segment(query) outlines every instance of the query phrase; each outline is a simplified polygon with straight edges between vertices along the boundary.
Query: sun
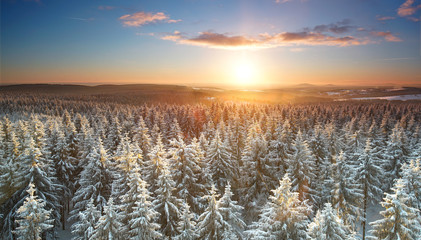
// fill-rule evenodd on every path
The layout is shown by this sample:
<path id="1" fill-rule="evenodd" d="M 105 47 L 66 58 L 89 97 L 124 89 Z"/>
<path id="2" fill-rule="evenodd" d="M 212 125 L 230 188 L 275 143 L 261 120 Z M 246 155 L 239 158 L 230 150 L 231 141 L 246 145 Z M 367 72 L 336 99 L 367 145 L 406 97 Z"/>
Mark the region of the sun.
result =
<path id="1" fill-rule="evenodd" d="M 233 71 L 235 79 L 238 85 L 242 85 L 245 86 L 254 84 L 256 79 L 256 65 L 249 61 L 245 60 L 241 60 L 234 65 Z"/>

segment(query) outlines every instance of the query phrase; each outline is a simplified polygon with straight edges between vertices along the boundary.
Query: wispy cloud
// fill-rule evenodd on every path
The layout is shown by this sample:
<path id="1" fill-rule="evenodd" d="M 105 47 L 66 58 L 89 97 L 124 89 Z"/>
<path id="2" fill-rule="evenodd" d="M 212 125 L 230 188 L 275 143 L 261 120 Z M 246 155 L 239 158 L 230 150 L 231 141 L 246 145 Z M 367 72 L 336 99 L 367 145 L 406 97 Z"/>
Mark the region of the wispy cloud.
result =
<path id="1" fill-rule="evenodd" d="M 378 15 L 377 14 L 376 19 L 380 21 L 384 21 L 396 19 L 396 17 L 390 16 L 382 16 Z"/>
<path id="2" fill-rule="evenodd" d="M 419 5 L 414 5 L 415 1 L 416 0 L 407 0 L 398 8 L 397 12 L 399 16 L 404 17 L 410 16 L 414 14 L 415 14 L 418 9 L 421 9 L 421 4 Z"/>
<path id="3" fill-rule="evenodd" d="M 389 42 L 400 42 L 403 40 L 398 37 L 394 35 L 389 31 L 385 32 L 379 31 L 378 32 L 374 31 L 375 32 L 371 32 L 372 35 L 380 37 L 384 37 L 385 40 Z"/>
<path id="4" fill-rule="evenodd" d="M 86 18 L 72 17 L 68 17 L 68 19 L 80 21 L 84 21 L 87 22 L 95 20 L 94 18 Z"/>
<path id="5" fill-rule="evenodd" d="M 180 19 L 176 20 L 170 19 L 170 17 L 162 12 L 153 13 L 149 12 L 145 12 L 141 11 L 142 12 L 137 12 L 133 14 L 128 14 L 124 15 L 119 18 L 122 22 L 124 26 L 133 27 L 137 27 L 148 24 L 158 22 L 176 23 L 181 21 Z"/>
<path id="6" fill-rule="evenodd" d="M 102 10 L 111 10 L 115 9 L 115 6 L 102 5 L 97 7 L 99 8 L 97 9 Z"/>

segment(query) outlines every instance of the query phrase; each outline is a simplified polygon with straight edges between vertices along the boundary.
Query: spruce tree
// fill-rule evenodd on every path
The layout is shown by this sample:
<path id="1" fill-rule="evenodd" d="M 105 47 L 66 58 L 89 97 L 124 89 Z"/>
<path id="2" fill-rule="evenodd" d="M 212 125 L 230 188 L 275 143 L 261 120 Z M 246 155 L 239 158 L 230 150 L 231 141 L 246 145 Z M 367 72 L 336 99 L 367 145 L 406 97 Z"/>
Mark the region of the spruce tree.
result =
<path id="1" fill-rule="evenodd" d="M 219 208 L 217 197 L 220 196 L 216 192 L 215 186 L 212 186 L 210 193 L 204 197 L 208 200 L 208 205 L 204 212 L 199 216 L 197 223 L 197 232 L 199 235 L 199 239 L 206 239 L 213 240 L 224 239 L 224 234 L 227 234 L 229 232 L 228 225 L 223 218 L 222 213 Z"/>
<path id="2" fill-rule="evenodd" d="M 107 152 L 104 148 L 100 139 L 98 139 L 95 147 L 92 148 L 88 156 L 88 164 L 81 173 L 81 177 L 79 181 L 79 187 L 72 200 L 74 204 L 73 209 L 71 213 L 72 215 L 71 219 L 74 219 L 78 217 L 78 213 L 85 210 L 88 203 L 92 198 L 94 201 L 94 205 L 96 205 L 101 213 L 111 194 L 111 184 L 113 180 L 113 175 L 109 168 L 110 168 L 109 156 Z"/>
<path id="3" fill-rule="evenodd" d="M 229 226 L 227 231 L 231 231 L 240 239 L 244 238 L 242 233 L 246 225 L 242 219 L 242 215 L 243 207 L 237 204 L 237 201 L 232 199 L 233 195 L 229 181 L 227 185 L 226 185 L 224 194 L 218 201 L 218 206 L 220 210 L 222 216 L 224 220 Z"/>
<path id="4" fill-rule="evenodd" d="M 176 240 L 194 240 L 198 238 L 198 234 L 196 232 L 196 223 L 194 220 L 194 213 L 190 213 L 190 208 L 187 202 L 184 202 L 180 218 L 180 220 L 178 223 L 177 229 L 179 233 L 178 235 L 173 238 Z"/>
<path id="5" fill-rule="evenodd" d="M 153 203 L 155 209 L 160 215 L 157 222 L 161 225 L 161 232 L 166 236 L 171 238 L 178 234 L 177 229 L 177 225 L 181 213 L 180 211 L 182 202 L 174 195 L 175 187 L 175 183 L 172 179 L 167 163 L 164 163 L 161 170 L 161 175 L 158 177 L 156 185 L 157 189 L 155 191 L 155 199 Z"/>
<path id="6" fill-rule="evenodd" d="M 249 230 L 245 231 L 249 239 L 306 239 L 306 228 L 308 224 L 308 215 L 310 214 L 311 210 L 306 201 L 301 201 L 299 198 L 299 193 L 295 192 L 291 192 L 292 185 L 287 173 L 279 183 L 281 185 L 273 191 L 272 189 L 273 195 L 269 197 L 269 200 L 262 210 L 259 216 L 259 220 L 251 225 Z"/>
<path id="7" fill-rule="evenodd" d="M 314 155 L 310 151 L 307 142 L 299 131 L 292 145 L 293 150 L 292 154 L 288 154 L 288 159 L 289 167 L 287 171 L 288 175 L 291 179 L 292 192 L 293 191 L 299 192 L 299 197 L 301 201 L 309 199 L 313 203 L 317 202 L 316 194 L 312 186 L 315 179 L 314 168 Z"/>
<path id="8" fill-rule="evenodd" d="M 322 211 L 318 211 L 315 217 L 308 227 L 308 239 L 315 240 L 323 240 L 327 239 L 332 240 L 346 240 L 357 239 L 354 237 L 355 233 L 351 229 L 349 225 L 344 224 L 338 216 L 337 212 L 333 209 L 330 203 L 326 203 Z"/>
<path id="9" fill-rule="evenodd" d="M 147 183 L 141 179 L 139 175 L 136 172 L 131 175 L 132 183 L 131 188 L 127 194 L 122 197 L 123 206 L 122 213 L 127 215 L 128 222 L 124 224 L 124 217 L 123 220 L 123 231 L 127 231 L 129 239 L 134 240 L 143 240 L 158 239 L 162 238 L 162 234 L 159 232 L 160 226 L 156 221 L 159 215 L 159 213 L 154 210 L 151 200 L 150 194 L 147 188 Z M 134 203 L 135 204 L 130 210 L 130 206 Z"/>
<path id="10" fill-rule="evenodd" d="M 222 190 L 225 186 L 226 182 L 236 180 L 237 176 L 237 169 L 231 160 L 230 150 L 222 139 L 221 137 L 221 133 L 217 130 L 214 138 L 209 145 L 206 157 L 208 159 L 208 163 L 209 171 L 215 184 L 215 186 L 218 190 Z"/>
<path id="11" fill-rule="evenodd" d="M 95 226 L 101 215 L 100 211 L 97 208 L 94 204 L 94 200 L 90 199 L 84 211 L 79 212 L 78 221 L 74 224 L 72 226 L 72 234 L 74 235 L 73 240 L 87 240 L 91 239 L 95 229 Z"/>
<path id="12" fill-rule="evenodd" d="M 367 210 L 368 204 L 377 200 L 382 192 L 380 188 L 381 182 L 380 177 L 381 179 L 383 171 L 381 167 L 380 162 L 377 156 L 378 148 L 372 148 L 371 140 L 367 138 L 366 145 L 364 150 L 359 157 L 358 162 L 359 164 L 355 170 L 356 172 L 356 179 L 361 188 L 363 196 L 362 205 L 362 222 L 363 240 L 365 239 L 366 232 Z"/>
<path id="13" fill-rule="evenodd" d="M 100 217 L 96 225 L 92 235 L 92 239 L 101 239 L 114 240 L 121 239 L 120 236 L 120 230 L 122 225 L 119 219 L 116 205 L 114 205 L 113 199 L 111 196 L 104 207 L 103 215 Z"/>
<path id="14" fill-rule="evenodd" d="M 406 188 L 408 184 L 402 179 L 398 179 L 395 183 L 392 189 L 394 193 L 386 193 L 386 196 L 381 203 L 385 210 L 379 213 L 384 217 L 381 219 L 370 223 L 373 229 L 369 232 L 375 236 L 370 239 L 400 239 L 415 240 L 421 238 L 421 219 L 418 214 L 420 210 L 408 204 L 409 203 L 409 199 Z"/>
<path id="15" fill-rule="evenodd" d="M 361 207 L 363 197 L 362 190 L 359 184 L 354 182 L 354 178 L 356 173 L 353 167 L 347 164 L 347 159 L 345 153 L 341 152 L 339 156 L 336 158 L 336 162 L 333 167 L 333 179 L 334 183 L 331 195 L 332 195 L 332 207 L 337 211 L 338 215 L 344 223 L 355 227 L 356 224 L 360 216 L 362 211 Z"/>
<path id="16" fill-rule="evenodd" d="M 23 204 L 17 211 L 17 217 L 20 218 L 16 220 L 17 224 L 19 225 L 14 233 L 16 234 L 18 240 L 42 240 L 41 236 L 44 231 L 52 228 L 54 220 L 49 218 L 52 210 L 45 210 L 46 204 L 43 200 L 38 198 L 35 194 L 36 190 L 34 184 L 30 183 L 27 191 L 29 195 L 25 200 Z"/>

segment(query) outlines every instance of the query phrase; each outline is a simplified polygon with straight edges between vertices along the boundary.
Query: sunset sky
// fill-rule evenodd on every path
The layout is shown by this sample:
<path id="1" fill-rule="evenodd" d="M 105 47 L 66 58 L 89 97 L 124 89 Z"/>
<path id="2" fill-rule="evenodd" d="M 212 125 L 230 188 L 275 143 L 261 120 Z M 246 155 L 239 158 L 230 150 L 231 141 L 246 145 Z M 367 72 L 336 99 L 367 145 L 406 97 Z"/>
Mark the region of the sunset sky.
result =
<path id="1" fill-rule="evenodd" d="M 421 84 L 420 20 L 421 0 L 231 0 L 168 0 L 131 1 L 113 0 L 37 0 L 1 0 L 1 84 L 30 83 L 76 83 L 91 84 L 114 83 L 120 84 L 141 83 L 189 84 L 207 86 L 270 87 L 304 83 L 350 85 L 383 85 L 387 84 L 406 85 Z"/>

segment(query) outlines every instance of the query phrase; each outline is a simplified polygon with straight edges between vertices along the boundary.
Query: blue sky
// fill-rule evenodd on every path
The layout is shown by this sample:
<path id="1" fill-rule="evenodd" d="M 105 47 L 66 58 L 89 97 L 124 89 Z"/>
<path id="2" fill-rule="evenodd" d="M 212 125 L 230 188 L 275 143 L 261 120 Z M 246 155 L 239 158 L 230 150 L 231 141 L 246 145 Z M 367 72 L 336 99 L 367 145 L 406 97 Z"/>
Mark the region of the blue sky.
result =
<path id="1" fill-rule="evenodd" d="M 251 85 L 272 86 L 302 83 L 327 84 L 348 84 L 382 85 L 387 84 L 407 85 L 421 84 L 420 22 L 421 2 L 417 0 L 292 0 L 286 1 L 266 0 L 221 1 L 215 0 L 157 1 L 77 0 L 72 1 L 56 0 L 2 0 L 1 5 L 1 83 L 84 83 L 89 84 L 112 83 L 154 83 L 212 85 Z"/>

